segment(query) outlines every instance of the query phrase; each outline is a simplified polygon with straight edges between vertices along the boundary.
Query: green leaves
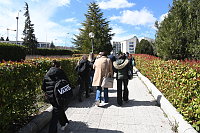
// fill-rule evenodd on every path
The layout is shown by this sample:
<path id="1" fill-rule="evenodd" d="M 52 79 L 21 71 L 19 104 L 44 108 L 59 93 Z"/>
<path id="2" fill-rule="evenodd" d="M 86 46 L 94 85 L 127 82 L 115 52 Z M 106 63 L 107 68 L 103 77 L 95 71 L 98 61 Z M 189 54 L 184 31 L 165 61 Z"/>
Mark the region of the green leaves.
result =
<path id="1" fill-rule="evenodd" d="M 101 51 L 106 51 L 110 52 L 112 50 L 112 46 L 110 41 L 112 40 L 112 36 L 115 35 L 110 33 L 112 29 L 112 28 L 109 27 L 109 21 L 106 20 L 106 18 L 103 18 L 103 11 L 102 13 L 98 5 L 94 2 L 93 2 L 89 4 L 87 14 L 85 14 L 86 20 L 82 23 L 82 27 L 84 28 L 79 29 L 80 31 L 79 35 L 75 35 L 75 38 L 73 42 L 79 50 L 83 53 L 88 53 L 92 51 L 92 43 L 94 47 L 93 46 L 94 53 L 98 53 Z M 94 38 L 90 38 L 89 35 L 90 31 L 94 33 Z"/>
<path id="2" fill-rule="evenodd" d="M 200 62 L 198 61 L 186 61 L 172 60 L 164 61 L 156 57 L 148 55 L 139 55 L 139 54 L 134 56 L 136 60 L 137 66 L 141 73 L 150 79 L 152 83 L 156 84 L 155 85 L 163 94 L 184 117 L 197 131 L 200 131 L 199 129 L 200 125 L 199 123 L 200 115 Z"/>
<path id="3" fill-rule="evenodd" d="M 199 40 L 200 36 L 200 19 L 198 14 L 200 14 L 199 7 L 200 9 L 200 5 L 198 0 L 174 0 L 171 8 L 168 13 L 167 17 L 161 22 L 160 23 L 156 22 L 155 24 L 157 28 L 158 29 L 156 34 L 155 45 L 157 53 L 157 55 L 163 59 L 167 60 L 172 59 L 183 59 L 187 58 L 200 60 L 200 44 Z"/>

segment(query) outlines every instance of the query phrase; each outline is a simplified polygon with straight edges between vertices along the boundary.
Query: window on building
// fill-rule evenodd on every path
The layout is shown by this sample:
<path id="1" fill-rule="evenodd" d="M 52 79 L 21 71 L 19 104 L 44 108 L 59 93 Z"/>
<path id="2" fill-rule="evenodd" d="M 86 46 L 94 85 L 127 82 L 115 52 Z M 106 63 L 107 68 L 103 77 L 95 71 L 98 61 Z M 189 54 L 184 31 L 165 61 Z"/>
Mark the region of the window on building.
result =
<path id="1" fill-rule="evenodd" d="M 134 44 L 134 42 L 129 42 L 129 44 Z"/>

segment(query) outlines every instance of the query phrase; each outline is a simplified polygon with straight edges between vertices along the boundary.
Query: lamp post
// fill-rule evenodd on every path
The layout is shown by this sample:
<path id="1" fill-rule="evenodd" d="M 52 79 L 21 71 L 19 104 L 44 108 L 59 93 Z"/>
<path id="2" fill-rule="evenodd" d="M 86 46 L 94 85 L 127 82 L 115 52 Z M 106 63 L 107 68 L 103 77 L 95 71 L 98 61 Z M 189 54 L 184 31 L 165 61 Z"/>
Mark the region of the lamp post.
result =
<path id="1" fill-rule="evenodd" d="M 90 31 L 89 36 L 91 38 L 92 48 L 92 54 L 93 52 L 93 44 L 94 46 L 93 41 L 95 35 L 92 31 L 91 33 Z"/>
<path id="2" fill-rule="evenodd" d="M 19 10 L 18 15 L 16 18 L 17 20 L 17 25 L 16 38 L 16 42 L 18 45 L 18 22 L 19 16 L 19 12 L 21 12 L 21 10 Z"/>
<path id="3" fill-rule="evenodd" d="M 13 31 L 17 31 L 16 30 L 7 28 L 7 37 L 9 40 L 9 30 Z"/>

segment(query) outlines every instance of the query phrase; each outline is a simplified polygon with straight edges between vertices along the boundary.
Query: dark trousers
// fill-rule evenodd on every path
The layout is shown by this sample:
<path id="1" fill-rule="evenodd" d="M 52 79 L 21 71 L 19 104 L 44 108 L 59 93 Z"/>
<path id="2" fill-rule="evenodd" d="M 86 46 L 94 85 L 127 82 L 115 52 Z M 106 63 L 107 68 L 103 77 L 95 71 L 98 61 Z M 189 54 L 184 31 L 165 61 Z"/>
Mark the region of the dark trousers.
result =
<path id="1" fill-rule="evenodd" d="M 122 98 L 124 101 L 128 101 L 128 97 L 129 93 L 128 89 L 127 85 L 128 87 L 128 79 L 117 79 L 117 103 L 120 105 L 122 105 Z M 122 96 L 122 82 L 124 86 L 123 97 Z"/>
<path id="2" fill-rule="evenodd" d="M 89 94 L 89 85 L 88 81 L 89 79 L 89 75 L 85 76 L 87 75 L 83 76 L 80 76 L 79 79 L 80 86 L 79 91 L 79 95 L 78 93 L 79 98 L 81 98 L 83 94 L 84 91 L 86 91 L 86 96 L 90 95 Z"/>
<path id="3" fill-rule="evenodd" d="M 67 123 L 69 123 L 69 122 L 66 115 L 65 116 L 65 111 L 63 107 L 57 105 L 57 103 L 55 101 L 51 100 L 50 103 L 52 104 L 53 108 L 52 114 L 52 118 L 50 122 L 49 129 L 49 133 L 57 133 L 57 124 L 59 120 L 60 125 L 63 126 Z"/>

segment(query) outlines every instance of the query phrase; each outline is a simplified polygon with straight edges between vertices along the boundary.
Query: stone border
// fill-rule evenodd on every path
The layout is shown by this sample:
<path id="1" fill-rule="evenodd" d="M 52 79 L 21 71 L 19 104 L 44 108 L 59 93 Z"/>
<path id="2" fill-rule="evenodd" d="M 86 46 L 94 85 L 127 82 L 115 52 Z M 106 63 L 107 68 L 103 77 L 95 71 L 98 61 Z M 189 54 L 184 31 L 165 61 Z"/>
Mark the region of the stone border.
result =
<path id="1" fill-rule="evenodd" d="M 177 111 L 175 107 L 173 107 L 173 106 L 164 96 L 155 86 L 151 81 L 140 73 L 136 67 L 132 68 L 134 69 L 138 76 L 144 83 L 147 87 L 153 96 L 157 101 L 160 106 L 165 113 L 166 113 L 169 120 L 174 126 L 178 125 L 178 129 L 177 127 L 179 133 L 197 133 L 197 131 L 189 124 L 184 120 L 182 115 L 178 112 Z"/>
<path id="2" fill-rule="evenodd" d="M 17 133 L 37 133 L 39 132 L 50 122 L 52 115 L 53 106 L 52 105 L 49 107 L 44 111 L 40 114 L 38 115 L 31 121 L 26 125 L 20 129 Z M 73 94 L 74 94 L 73 100 L 75 100 L 78 94 L 78 87 L 80 86 L 76 86 L 73 90 Z"/>
<path id="3" fill-rule="evenodd" d="M 37 133 L 43 129 L 49 122 L 51 118 L 52 114 L 52 108 L 53 110 L 52 106 L 48 107 L 47 109 L 37 116 L 31 121 L 17 132 L 18 133 Z"/>

